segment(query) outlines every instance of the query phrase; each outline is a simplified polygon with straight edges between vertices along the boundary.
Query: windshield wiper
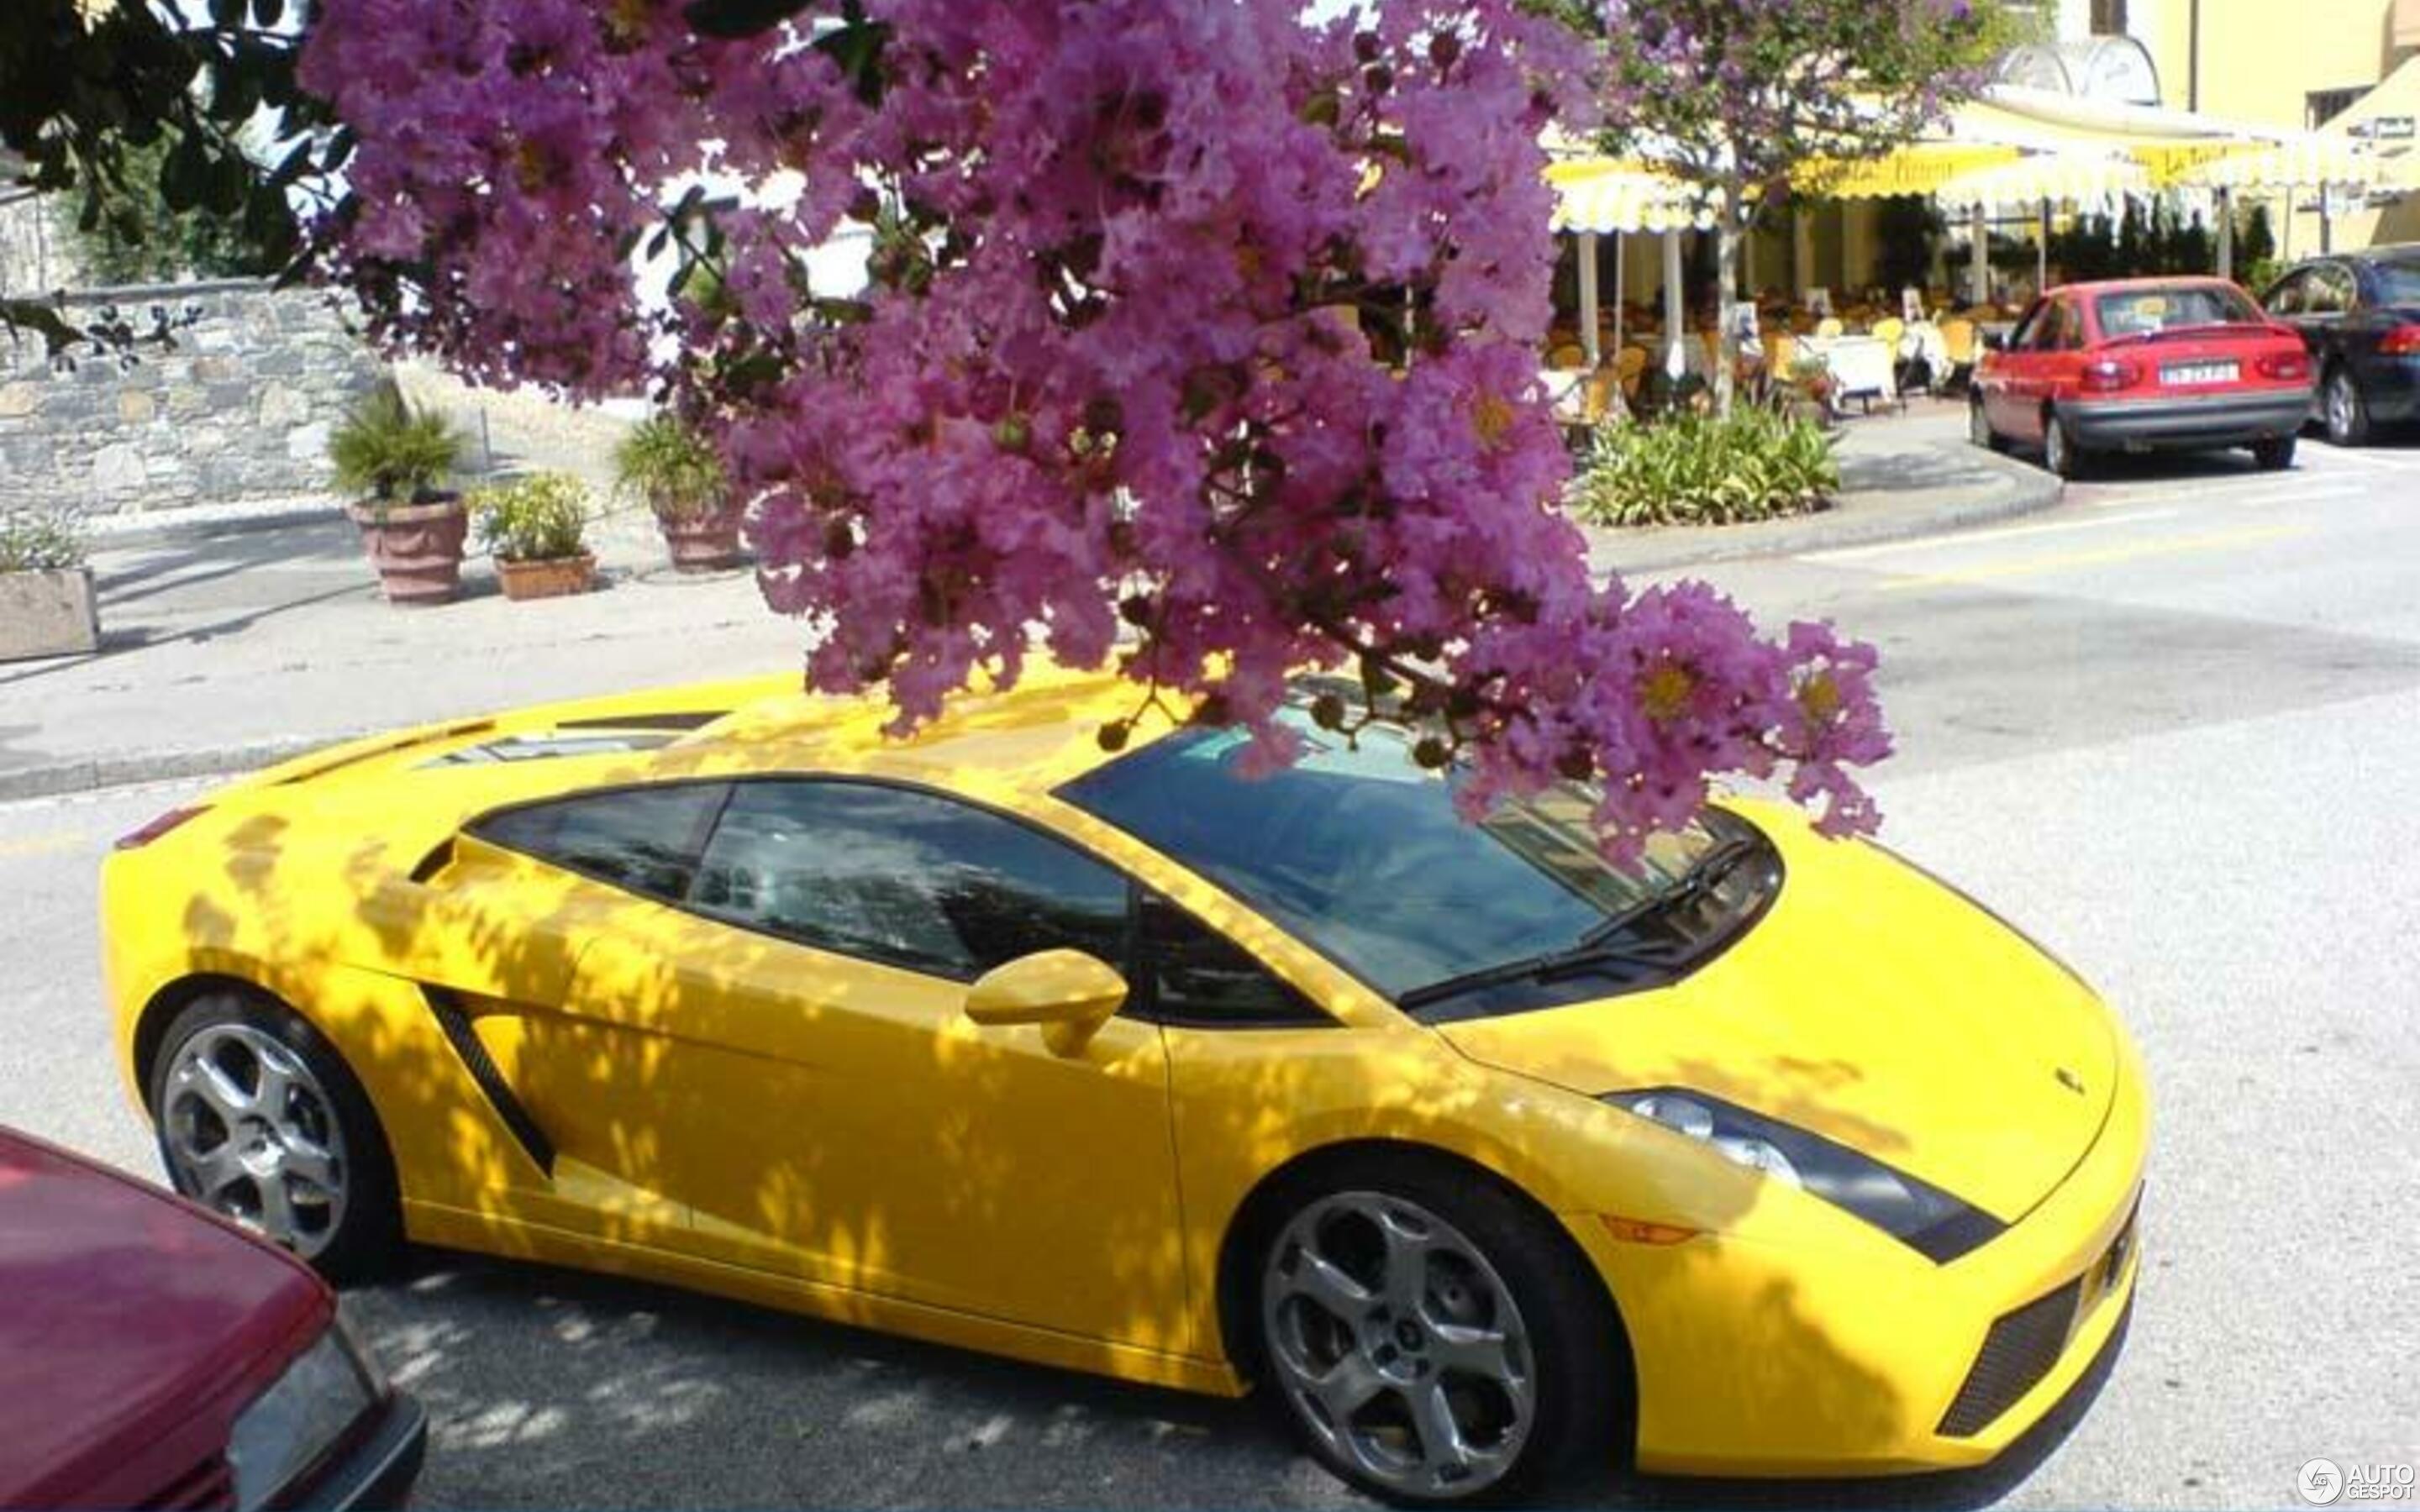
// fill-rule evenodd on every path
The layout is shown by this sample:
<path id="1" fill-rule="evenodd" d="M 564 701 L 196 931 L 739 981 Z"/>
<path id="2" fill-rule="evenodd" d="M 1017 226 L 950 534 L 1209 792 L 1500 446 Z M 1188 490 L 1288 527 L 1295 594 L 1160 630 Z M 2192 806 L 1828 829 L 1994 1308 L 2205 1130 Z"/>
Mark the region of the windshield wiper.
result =
<path id="1" fill-rule="evenodd" d="M 1758 849 L 1759 840 L 1746 836 L 1736 836 L 1716 844 L 1688 869 L 1673 886 L 1611 916 L 1581 935 L 1574 949 L 1595 949 L 1622 934 L 1641 921 L 1699 897 L 1740 862 Z"/>
<path id="2" fill-rule="evenodd" d="M 1641 920 L 1699 897 L 1761 846 L 1758 839 L 1745 835 L 1722 841 L 1705 853 L 1671 887 L 1615 914 L 1587 931 L 1574 945 L 1448 978 L 1404 993 L 1395 1001 L 1407 1013 L 1439 1001 L 1513 982 L 1548 982 L 1607 965 L 1634 965 L 1644 969 L 1670 966 L 1669 953 L 1620 946 L 1613 943 Z"/>

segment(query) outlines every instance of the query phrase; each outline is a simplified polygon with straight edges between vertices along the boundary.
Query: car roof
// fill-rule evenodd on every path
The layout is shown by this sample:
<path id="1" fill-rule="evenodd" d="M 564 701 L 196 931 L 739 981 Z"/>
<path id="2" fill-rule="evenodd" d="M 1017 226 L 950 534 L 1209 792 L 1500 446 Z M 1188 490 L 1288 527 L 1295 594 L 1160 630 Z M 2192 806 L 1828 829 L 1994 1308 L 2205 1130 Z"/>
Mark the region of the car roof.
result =
<path id="1" fill-rule="evenodd" d="M 2210 275 L 2163 275 L 2096 281 L 2059 285 L 2050 292 L 2086 298 L 2108 294 L 2189 287 L 2216 287 L 2233 289 L 2239 287 L 2231 281 Z"/>

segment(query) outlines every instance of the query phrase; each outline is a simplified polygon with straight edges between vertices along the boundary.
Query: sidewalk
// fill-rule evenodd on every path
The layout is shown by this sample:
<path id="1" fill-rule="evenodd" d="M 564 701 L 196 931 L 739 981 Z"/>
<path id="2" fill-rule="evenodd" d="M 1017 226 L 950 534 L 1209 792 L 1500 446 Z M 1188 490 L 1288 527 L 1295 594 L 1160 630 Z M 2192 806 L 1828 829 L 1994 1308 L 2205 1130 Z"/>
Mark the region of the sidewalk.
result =
<path id="1" fill-rule="evenodd" d="M 484 558 L 466 563 L 463 599 L 447 607 L 401 611 L 383 604 L 350 524 L 330 505 L 259 521 L 230 520 L 101 547 L 93 560 L 102 604 L 103 649 L 92 656 L 0 664 L 0 801 L 184 775 L 238 771 L 351 734 L 544 701 L 799 667 L 804 626 L 768 611 L 748 571 L 683 579 L 669 571 L 650 518 L 636 509 L 613 514 L 592 534 L 604 586 L 589 595 L 518 604 L 503 600 Z M 1806 518 L 1729 529 L 1590 532 L 1597 565 L 1632 573 L 1927 532 L 2044 506 L 2057 496 L 2055 479 L 1966 445 L 1959 416 L 1922 414 L 1851 422 L 1841 452 L 1847 492 L 1838 509 Z M 593 437 L 565 442 L 564 460 L 597 450 Z M 542 450 L 519 437 L 508 455 Z"/>

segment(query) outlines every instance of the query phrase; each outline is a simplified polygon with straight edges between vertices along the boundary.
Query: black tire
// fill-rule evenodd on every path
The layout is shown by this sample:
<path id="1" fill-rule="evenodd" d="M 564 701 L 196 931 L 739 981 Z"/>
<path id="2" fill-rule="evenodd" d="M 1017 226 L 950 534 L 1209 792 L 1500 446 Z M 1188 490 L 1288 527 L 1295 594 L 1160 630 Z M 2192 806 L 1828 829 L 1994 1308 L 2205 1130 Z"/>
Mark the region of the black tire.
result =
<path id="1" fill-rule="evenodd" d="M 2054 409 L 2044 416 L 2044 460 L 2046 469 L 2064 480 L 2078 480 L 2089 475 L 2091 464 L 2090 453 L 2075 441 L 2064 420 Z"/>
<path id="2" fill-rule="evenodd" d="M 2263 471 L 2281 471 L 2290 470 L 2294 464 L 2298 447 L 2298 436 L 2290 435 L 2256 443 L 2252 449 L 2257 466 Z"/>
<path id="3" fill-rule="evenodd" d="M 1421 1507 L 1500 1504 L 1522 1500 L 1590 1467 L 1602 1467 L 1629 1453 L 1631 1365 L 1619 1319 L 1578 1248 L 1545 1213 L 1491 1176 L 1445 1158 L 1372 1150 L 1323 1163 L 1275 1195 L 1248 1257 L 1252 1277 L 1242 1300 L 1248 1304 L 1249 1365 L 1255 1370 L 1271 1407 L 1311 1457 L 1350 1486 L 1395 1504 Z M 1280 1311 L 1265 1304 L 1299 1219 L 1370 1196 L 1408 1205 L 1447 1223 L 1508 1288 L 1524 1345 L 1529 1404 L 1526 1431 L 1505 1468 L 1466 1489 L 1418 1488 L 1372 1474 L 1321 1431 L 1307 1394 L 1280 1358 Z M 1436 1278 L 1441 1262 L 1432 1259 L 1425 1273 L 1439 1304 L 1450 1294 Z M 1440 1362 L 1432 1389 L 1441 1390 L 1451 1367 Z M 1342 1222 L 1358 1216 L 1347 1207 Z"/>
<path id="4" fill-rule="evenodd" d="M 350 1069 L 323 1035 L 293 1010 L 269 996 L 230 990 L 205 994 L 184 1008 L 168 1025 L 145 1077 L 162 1163 L 178 1192 L 256 1229 L 302 1257 L 334 1282 L 373 1279 L 393 1265 L 403 1247 L 398 1185 L 391 1152 L 370 1101 Z M 282 1046 L 308 1077 L 284 1103 L 279 1120 L 306 1129 L 334 1159 L 332 1165 L 341 1200 L 291 1203 L 299 1217 L 290 1233 L 271 1232 L 259 1180 L 250 1180 L 250 1211 L 245 1201 L 244 1180 L 214 1192 L 204 1190 L 190 1158 L 178 1154 L 178 1140 L 192 1141 L 193 1120 L 217 1118 L 226 1138 L 237 1137 L 215 1103 L 175 1077 L 190 1048 L 225 1069 L 232 1062 L 239 1083 L 246 1055 L 256 1067 L 276 1057 L 254 1035 Z M 262 1086 L 256 1069 L 254 1090 Z"/>
<path id="5" fill-rule="evenodd" d="M 2005 443 L 1991 424 L 1982 396 L 1978 393 L 1969 399 L 1969 439 L 1972 443 L 1994 453 L 2005 451 Z"/>
<path id="6" fill-rule="evenodd" d="M 2321 417 L 2329 441 L 2335 446 L 2351 448 L 2368 445 L 2374 430 L 2366 399 L 2347 368 L 2338 365 L 2330 372 L 2321 389 Z"/>

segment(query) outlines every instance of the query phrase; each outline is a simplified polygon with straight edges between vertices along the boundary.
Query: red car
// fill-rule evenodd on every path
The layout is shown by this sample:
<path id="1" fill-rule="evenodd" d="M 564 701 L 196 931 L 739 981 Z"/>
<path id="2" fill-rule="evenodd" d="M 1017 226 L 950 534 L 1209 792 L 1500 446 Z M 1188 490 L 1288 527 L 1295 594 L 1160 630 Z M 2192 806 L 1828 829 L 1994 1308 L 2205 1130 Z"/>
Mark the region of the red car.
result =
<path id="1" fill-rule="evenodd" d="M 0 1129 L 0 1507 L 256 1508 L 399 1505 L 420 1468 L 427 1421 L 417 1403 L 391 1390 L 337 1320 L 334 1292 L 295 1258 L 174 1196 L 29 1137 Z"/>
<path id="2" fill-rule="evenodd" d="M 2313 383 L 2311 362 L 2299 333 L 2268 316 L 2240 286 L 2216 278 L 2155 278 L 2069 285 L 2041 297 L 2006 340 L 1994 340 L 1977 369 L 1969 403 L 1973 440 L 1997 450 L 2011 443 L 2040 447 L 2051 470 L 2064 478 L 2080 475 L 2097 453 L 2249 447 L 2263 469 L 2281 470 L 2292 465 L 2298 433 L 2309 416 Z"/>

